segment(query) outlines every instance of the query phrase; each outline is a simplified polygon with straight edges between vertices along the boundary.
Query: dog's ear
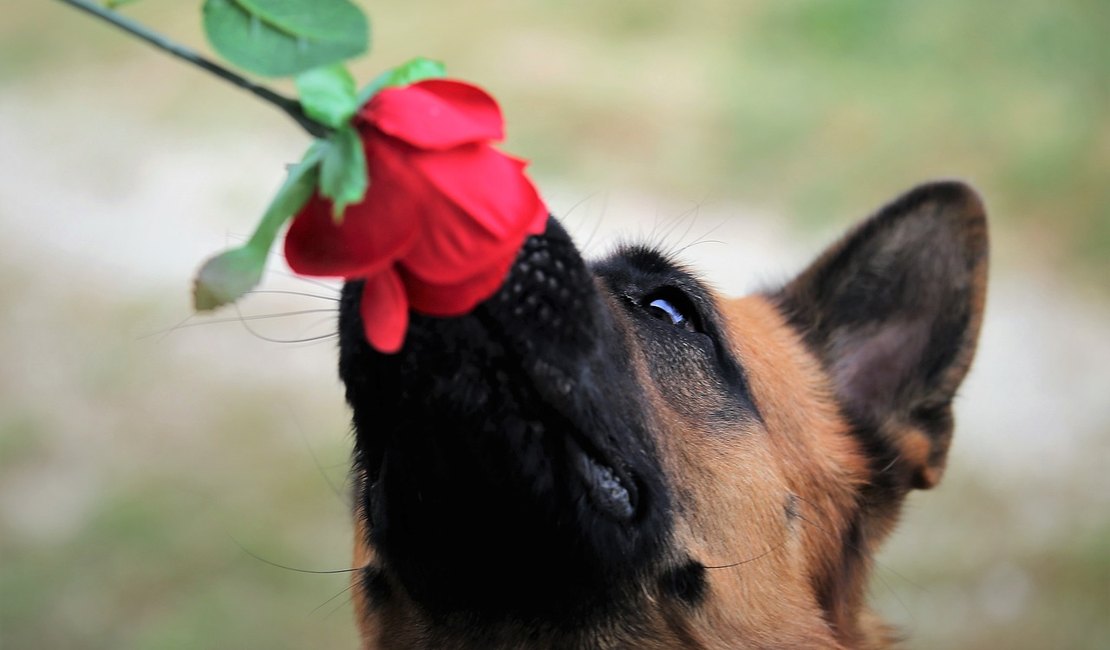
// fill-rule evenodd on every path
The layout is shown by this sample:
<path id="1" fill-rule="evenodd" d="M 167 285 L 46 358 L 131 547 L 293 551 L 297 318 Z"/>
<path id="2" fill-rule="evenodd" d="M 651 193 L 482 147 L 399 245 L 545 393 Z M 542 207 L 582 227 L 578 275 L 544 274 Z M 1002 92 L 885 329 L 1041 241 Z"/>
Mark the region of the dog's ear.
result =
<path id="1" fill-rule="evenodd" d="M 827 368 L 841 406 L 873 458 L 904 487 L 928 488 L 936 484 L 942 473 L 953 427 L 951 402 L 970 365 L 974 353 L 984 305 L 988 252 L 987 223 L 983 206 L 975 191 L 958 182 L 941 182 L 918 187 L 891 203 L 835 244 L 776 296 L 779 306 Z"/>

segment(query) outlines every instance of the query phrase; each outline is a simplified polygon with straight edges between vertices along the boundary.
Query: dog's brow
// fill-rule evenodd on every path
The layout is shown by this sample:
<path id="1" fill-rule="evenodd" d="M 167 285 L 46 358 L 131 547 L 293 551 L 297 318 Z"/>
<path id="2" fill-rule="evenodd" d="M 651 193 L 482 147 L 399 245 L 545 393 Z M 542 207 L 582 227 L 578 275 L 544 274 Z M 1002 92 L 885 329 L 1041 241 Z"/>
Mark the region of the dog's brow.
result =
<path id="1" fill-rule="evenodd" d="M 706 316 L 717 316 L 708 287 L 698 274 L 677 260 L 654 248 L 636 245 L 622 245 L 611 255 L 595 263 L 592 268 L 598 276 L 613 283 L 632 285 L 624 289 L 613 288 L 623 295 L 631 288 L 644 292 L 667 286 L 682 290 L 695 304 L 701 310 L 706 310 Z"/>

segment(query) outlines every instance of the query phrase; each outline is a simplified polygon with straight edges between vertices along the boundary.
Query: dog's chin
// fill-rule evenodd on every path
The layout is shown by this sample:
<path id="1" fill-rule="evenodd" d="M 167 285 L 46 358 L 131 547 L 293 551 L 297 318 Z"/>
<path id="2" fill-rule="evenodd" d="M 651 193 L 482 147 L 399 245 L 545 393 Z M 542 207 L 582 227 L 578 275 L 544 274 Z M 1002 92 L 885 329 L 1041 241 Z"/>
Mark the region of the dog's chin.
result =
<path id="1" fill-rule="evenodd" d="M 370 541 L 382 563 L 381 570 L 433 615 L 467 614 L 498 618 L 582 621 L 583 612 L 600 613 L 622 601 L 619 592 L 658 557 L 668 533 L 668 498 L 661 484 L 638 386 L 633 381 L 625 344 L 590 273 L 562 228 L 552 219 L 545 234 L 528 240 L 501 290 L 466 316 L 444 320 L 414 314 L 404 347 L 395 355 L 379 355 L 363 340 L 358 305 L 360 285 L 352 283 L 345 288 L 340 315 L 340 371 L 354 415 L 359 505 L 367 516 Z"/>

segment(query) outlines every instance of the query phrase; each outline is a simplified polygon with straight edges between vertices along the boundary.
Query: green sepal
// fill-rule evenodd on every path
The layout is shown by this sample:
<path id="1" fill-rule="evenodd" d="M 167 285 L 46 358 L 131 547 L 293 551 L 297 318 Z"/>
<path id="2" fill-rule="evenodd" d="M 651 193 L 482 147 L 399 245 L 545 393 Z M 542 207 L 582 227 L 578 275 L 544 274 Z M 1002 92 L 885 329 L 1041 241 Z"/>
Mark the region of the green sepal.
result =
<path id="1" fill-rule="evenodd" d="M 422 57 L 416 57 L 396 67 L 381 73 L 359 92 L 357 99 L 357 105 L 362 106 L 381 90 L 387 87 L 403 86 L 427 79 L 446 77 L 446 68 L 442 62 Z"/>
<path id="2" fill-rule="evenodd" d="M 317 140 L 309 149 L 301 162 L 291 168 L 288 176 L 269 205 L 251 238 L 242 246 L 225 251 L 207 260 L 198 271 L 194 284 L 194 308 L 198 311 L 208 311 L 237 300 L 259 283 L 272 245 L 285 222 L 304 206 L 316 188 L 318 177 L 318 165 L 330 147 L 328 143 Z"/>
<path id="3" fill-rule="evenodd" d="M 368 188 L 367 162 L 361 140 L 357 131 L 353 126 L 345 125 L 328 138 L 328 146 L 321 161 L 320 174 L 320 193 L 333 202 L 332 215 L 337 222 L 341 220 L 344 211 L 348 205 L 361 202 Z"/>
<path id="4" fill-rule="evenodd" d="M 338 129 L 347 123 L 359 107 L 356 96 L 355 79 L 341 63 L 309 70 L 298 75 L 295 80 L 300 103 L 306 114 L 314 120 L 334 129 Z"/>

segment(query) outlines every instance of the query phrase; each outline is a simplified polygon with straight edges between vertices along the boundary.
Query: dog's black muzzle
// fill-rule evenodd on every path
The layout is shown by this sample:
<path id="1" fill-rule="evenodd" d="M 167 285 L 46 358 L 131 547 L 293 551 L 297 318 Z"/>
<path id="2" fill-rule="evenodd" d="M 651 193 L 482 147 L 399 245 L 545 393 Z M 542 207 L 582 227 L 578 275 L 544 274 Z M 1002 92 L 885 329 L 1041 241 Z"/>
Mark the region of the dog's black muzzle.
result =
<path id="1" fill-rule="evenodd" d="M 432 614 L 497 615 L 523 619 L 568 620 L 618 601 L 616 592 L 651 565 L 667 533 L 668 503 L 649 430 L 651 423 L 643 393 L 635 378 L 628 337 L 568 235 L 553 218 L 544 234 L 528 239 L 500 291 L 465 317 L 441 319 L 414 314 L 404 347 L 395 355 L 378 354 L 364 342 L 359 314 L 360 282 L 351 282 L 344 288 L 340 317 L 340 371 L 352 409 L 356 435 L 355 470 L 357 497 L 368 519 L 370 538 L 386 573 Z"/>

